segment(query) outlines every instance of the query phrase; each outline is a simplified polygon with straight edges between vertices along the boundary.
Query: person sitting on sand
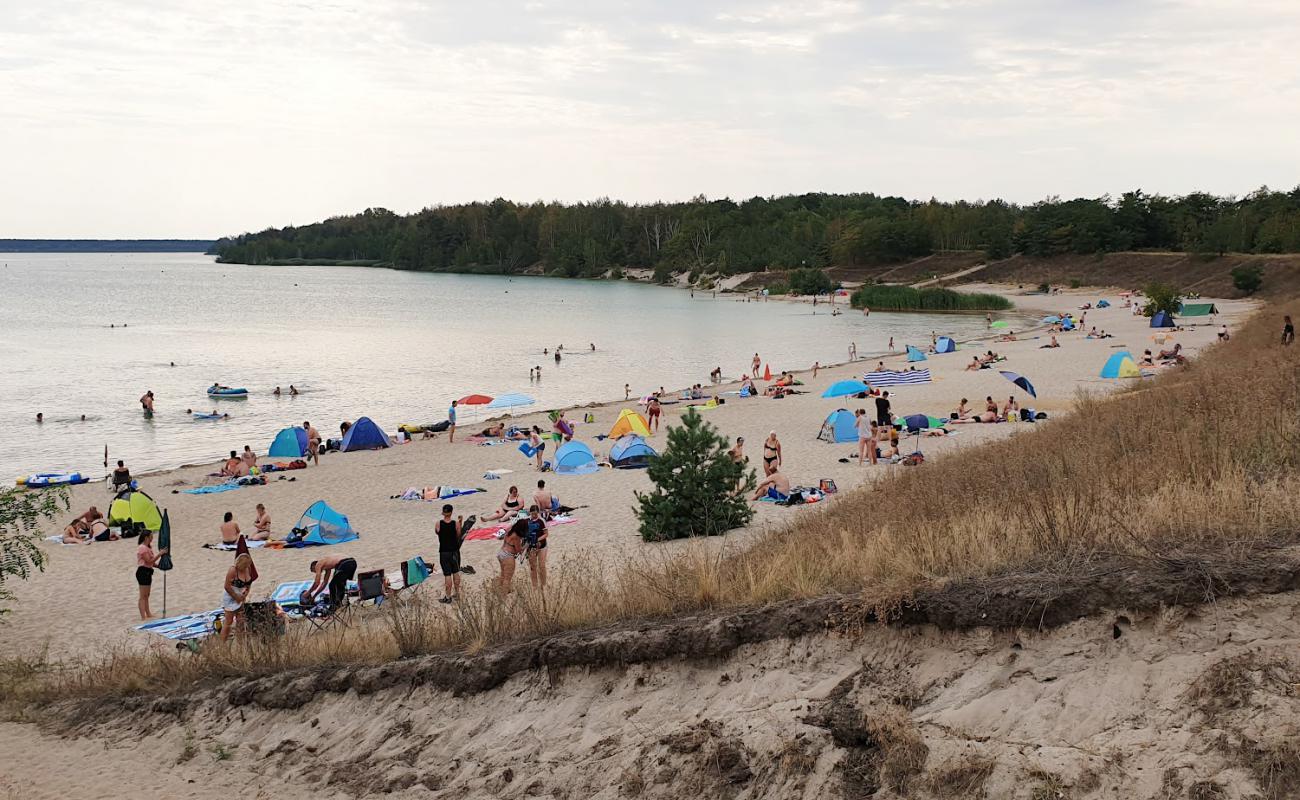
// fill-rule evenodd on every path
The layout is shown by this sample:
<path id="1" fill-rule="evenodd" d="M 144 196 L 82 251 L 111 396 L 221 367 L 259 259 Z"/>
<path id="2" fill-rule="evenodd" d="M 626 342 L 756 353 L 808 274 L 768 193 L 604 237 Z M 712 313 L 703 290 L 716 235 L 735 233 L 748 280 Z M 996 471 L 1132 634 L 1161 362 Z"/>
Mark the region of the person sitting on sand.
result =
<path id="1" fill-rule="evenodd" d="M 255 532 L 250 538 L 256 541 L 264 541 L 270 538 L 271 519 L 263 503 L 258 503 L 255 507 L 256 514 L 254 522 Z"/>
<path id="2" fill-rule="evenodd" d="M 508 517 L 513 517 L 522 507 L 522 500 L 517 486 L 510 486 L 507 496 L 498 509 L 490 514 L 485 515 L 481 518 L 486 521 L 495 521 L 504 519 Z"/>
<path id="3" fill-rule="evenodd" d="M 970 411 L 967 398 L 962 397 L 956 410 L 953 415 L 952 419 L 964 419 L 970 416 Z"/>
<path id="4" fill-rule="evenodd" d="M 220 606 L 223 612 L 223 622 L 220 635 L 222 642 L 226 641 L 235 625 L 243 625 L 242 614 L 244 605 L 251 593 L 251 586 L 255 579 L 252 558 L 248 553 L 240 553 L 226 573 Z"/>
<path id="5" fill-rule="evenodd" d="M 965 371 L 977 371 L 982 368 L 982 364 L 978 356 L 972 356 L 972 362 L 965 367 Z"/>
<path id="6" fill-rule="evenodd" d="M 1172 360 L 1180 363 L 1185 360 L 1181 353 L 1181 344 L 1177 342 L 1172 350 L 1166 350 L 1162 349 L 1156 357 L 1161 360 Z"/>
<path id="7" fill-rule="evenodd" d="M 1146 349 L 1143 354 L 1139 362 L 1139 366 L 1154 366 L 1154 359 L 1150 349 Z"/>
<path id="8" fill-rule="evenodd" d="M 234 521 L 232 512 L 228 511 L 224 513 L 222 525 L 220 527 L 220 531 L 223 544 L 232 545 L 236 544 L 241 531 L 238 523 Z"/>
<path id="9" fill-rule="evenodd" d="M 537 489 L 532 498 L 533 505 L 541 509 L 542 518 L 549 518 L 552 509 L 556 505 L 555 498 L 551 491 L 547 489 L 545 480 L 542 479 L 537 482 Z"/>
<path id="10" fill-rule="evenodd" d="M 769 488 L 773 490 L 779 495 L 778 500 L 789 495 L 791 486 L 788 478 L 778 471 L 770 472 L 757 486 L 755 493 L 751 499 L 756 501 L 767 495 Z"/>
<path id="11" fill-rule="evenodd" d="M 236 451 L 230 451 L 230 455 L 221 468 L 220 475 L 227 477 L 240 477 L 247 474 L 247 466 L 237 454 Z"/>
<path id="12" fill-rule="evenodd" d="M 1011 421 L 1018 417 L 1020 409 L 1017 402 L 1013 396 L 1009 396 L 1007 403 L 1003 405 L 1000 416 L 1004 419 Z"/>
<path id="13" fill-rule="evenodd" d="M 481 431 L 479 436 L 486 438 L 504 438 L 505 428 L 504 423 L 498 423 L 490 425 Z"/>
<path id="14" fill-rule="evenodd" d="M 1009 331 L 1000 337 L 999 337 L 998 341 L 1003 342 L 1011 342 L 1017 340 L 1014 331 Z"/>
<path id="15" fill-rule="evenodd" d="M 753 382 L 753 381 L 749 376 L 745 376 L 742 380 L 740 387 L 740 391 L 742 395 L 754 396 L 758 393 Z"/>
<path id="16" fill-rule="evenodd" d="M 251 449 L 249 446 L 245 445 L 241 457 L 242 460 L 249 470 L 256 466 L 257 462 L 257 456 Z"/>
<path id="17" fill-rule="evenodd" d="M 1046 349 L 1059 348 L 1060 346 L 1058 341 L 1055 335 L 1053 334 L 1050 339 L 1050 343 L 1040 346 L 1040 349 Z"/>

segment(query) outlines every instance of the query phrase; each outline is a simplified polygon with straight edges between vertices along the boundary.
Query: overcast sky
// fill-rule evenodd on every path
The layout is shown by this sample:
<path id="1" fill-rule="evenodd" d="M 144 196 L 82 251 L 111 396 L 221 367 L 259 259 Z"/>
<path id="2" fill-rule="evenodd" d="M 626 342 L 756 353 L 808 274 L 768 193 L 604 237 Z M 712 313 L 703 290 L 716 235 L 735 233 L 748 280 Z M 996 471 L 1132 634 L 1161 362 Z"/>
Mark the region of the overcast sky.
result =
<path id="1" fill-rule="evenodd" d="M 1095 196 L 1127 190 L 1243 194 L 1263 185 L 1288 189 L 1300 182 L 1300 0 L 964 0 L 733 2 L 495 2 L 220 0 L 41 0 L 0 6 L 0 237 L 208 237 L 313 221 L 378 205 L 405 213 L 428 205 L 494 198 L 577 201 L 606 196 L 631 201 L 832 191 L 1032 202 L 1048 195 Z"/>

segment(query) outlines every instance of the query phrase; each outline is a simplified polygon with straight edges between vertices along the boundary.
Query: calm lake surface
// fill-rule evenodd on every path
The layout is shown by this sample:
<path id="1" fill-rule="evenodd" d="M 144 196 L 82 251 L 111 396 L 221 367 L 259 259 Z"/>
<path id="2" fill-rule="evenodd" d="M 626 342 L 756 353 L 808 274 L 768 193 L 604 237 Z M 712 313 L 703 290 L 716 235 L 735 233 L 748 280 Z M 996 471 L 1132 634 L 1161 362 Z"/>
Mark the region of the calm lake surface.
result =
<path id="1" fill-rule="evenodd" d="M 539 278 L 429 274 L 347 267 L 261 267 L 219 264 L 200 254 L 0 254 L 0 481 L 39 471 L 78 470 L 100 478 L 105 446 L 137 472 L 214 460 L 246 444 L 263 454 L 280 428 L 309 419 L 326 436 L 337 435 L 339 421 L 368 415 L 390 433 L 400 423 L 444 420 L 449 400 L 469 394 L 526 393 L 539 401 L 531 410 L 622 398 L 625 382 L 637 397 L 661 386 L 676 390 L 702 381 L 718 365 L 729 379 L 744 372 L 756 350 L 775 371 L 845 361 L 852 341 L 861 355 L 884 351 L 887 341 L 928 345 L 931 330 L 965 340 L 985 332 L 983 316 L 846 313 L 832 318 L 827 308 L 773 301 L 765 304 L 641 284 Z M 204 390 L 215 381 L 250 390 L 247 400 L 210 400 Z M 156 394 L 156 415 L 146 420 L 137 399 L 148 389 Z M 198 421 L 186 412 L 217 409 L 230 414 L 228 421 Z M 294 384 L 302 395 L 273 397 L 272 389 Z M 542 351 L 560 344 L 566 349 L 560 365 Z M 529 368 L 540 364 L 543 380 L 530 384 Z"/>

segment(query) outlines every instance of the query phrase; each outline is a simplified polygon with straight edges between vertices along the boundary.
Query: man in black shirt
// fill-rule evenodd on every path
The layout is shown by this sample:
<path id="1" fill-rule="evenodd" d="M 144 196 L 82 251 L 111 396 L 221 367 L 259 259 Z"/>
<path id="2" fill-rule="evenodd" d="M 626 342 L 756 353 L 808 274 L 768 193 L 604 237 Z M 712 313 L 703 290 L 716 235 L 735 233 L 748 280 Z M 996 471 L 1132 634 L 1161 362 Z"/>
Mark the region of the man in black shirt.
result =
<path id="1" fill-rule="evenodd" d="M 439 557 L 440 567 L 443 574 L 445 595 L 439 602 L 450 603 L 459 595 L 461 582 L 460 552 L 464 534 L 463 527 L 463 516 L 452 520 L 453 506 L 446 503 L 442 508 L 442 517 L 436 524 L 435 528 L 439 545 Z"/>
<path id="2" fill-rule="evenodd" d="M 883 426 L 888 426 L 892 424 L 891 413 L 891 406 L 888 391 L 884 391 L 880 396 L 875 399 L 877 415 L 877 424 Z"/>

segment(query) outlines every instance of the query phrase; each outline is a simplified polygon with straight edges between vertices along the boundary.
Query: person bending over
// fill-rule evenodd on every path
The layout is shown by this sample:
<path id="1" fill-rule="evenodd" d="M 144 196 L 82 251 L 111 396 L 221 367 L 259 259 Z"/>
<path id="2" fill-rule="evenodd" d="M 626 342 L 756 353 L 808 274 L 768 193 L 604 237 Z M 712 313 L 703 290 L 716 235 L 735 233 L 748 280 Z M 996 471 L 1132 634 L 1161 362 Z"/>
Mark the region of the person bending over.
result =
<path id="1" fill-rule="evenodd" d="M 309 589 L 305 590 L 300 598 L 300 602 L 310 607 L 321 592 L 328 588 L 330 610 L 336 610 L 346 599 L 347 582 L 355 576 L 357 564 L 354 558 L 338 556 L 328 556 L 312 562 L 309 567 L 313 574 L 313 580 Z"/>

